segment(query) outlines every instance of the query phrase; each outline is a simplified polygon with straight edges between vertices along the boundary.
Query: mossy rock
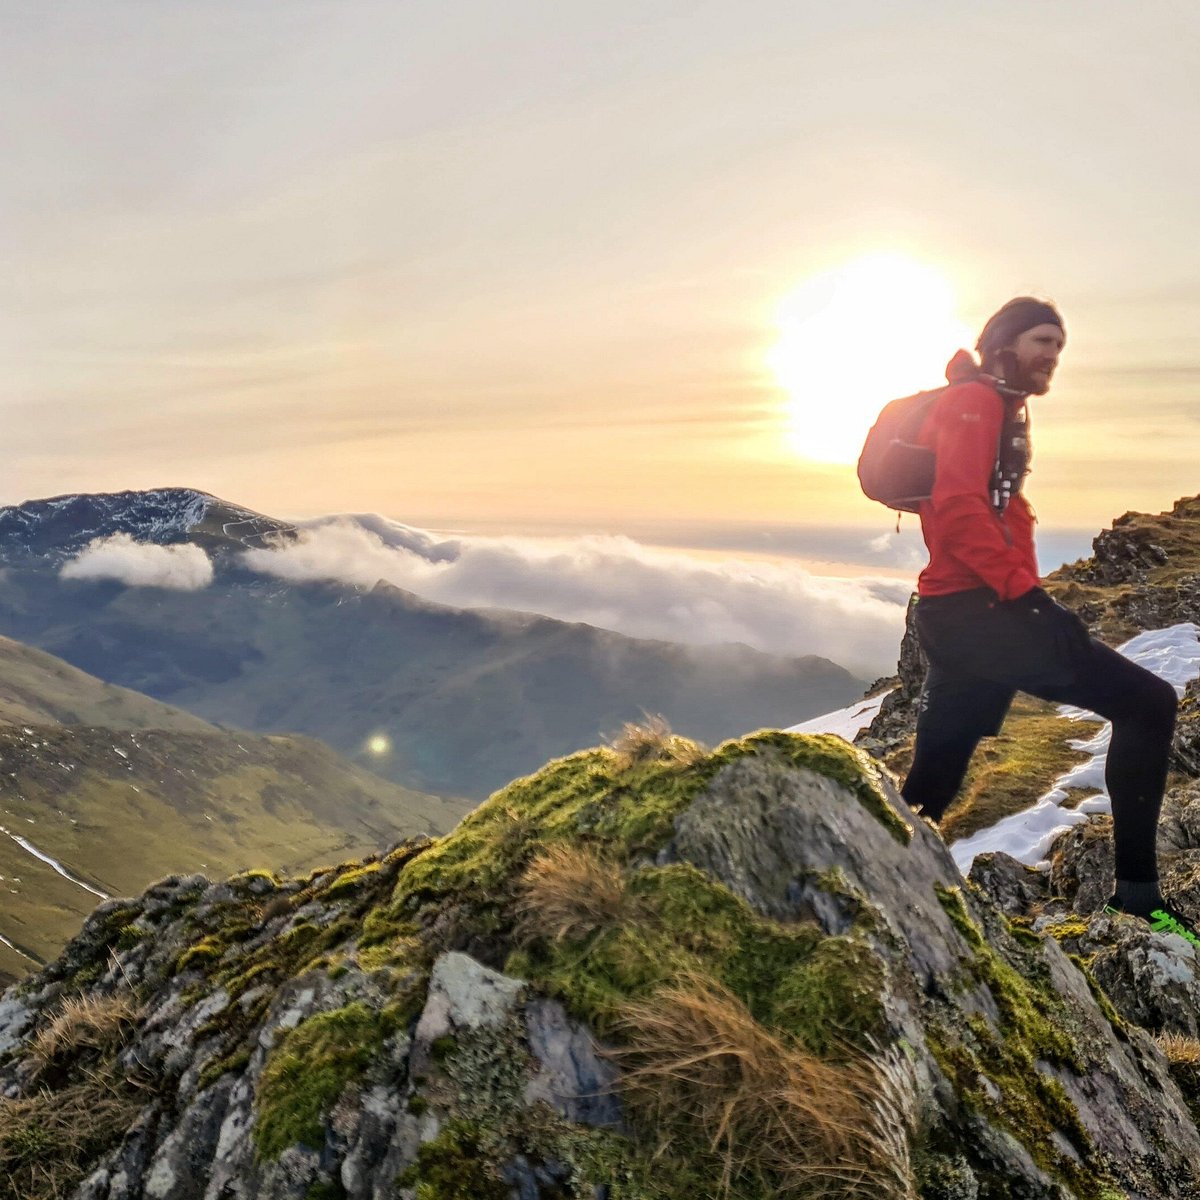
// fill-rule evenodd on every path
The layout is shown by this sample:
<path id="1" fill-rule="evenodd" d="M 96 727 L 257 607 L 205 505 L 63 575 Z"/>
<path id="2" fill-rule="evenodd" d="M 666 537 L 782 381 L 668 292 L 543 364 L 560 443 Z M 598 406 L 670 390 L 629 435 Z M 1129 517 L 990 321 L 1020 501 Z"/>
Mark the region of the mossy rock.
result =
<path id="1" fill-rule="evenodd" d="M 268 1057 L 257 1092 L 258 1114 L 254 1135 L 260 1160 L 274 1160 L 291 1145 L 305 1145 L 318 1150 L 324 1143 L 324 1119 L 348 1083 L 360 1076 L 376 1058 L 385 1040 L 396 1031 L 396 1015 L 371 1009 L 366 1003 L 356 1002 L 336 1010 L 317 1014 L 282 1036 Z"/>

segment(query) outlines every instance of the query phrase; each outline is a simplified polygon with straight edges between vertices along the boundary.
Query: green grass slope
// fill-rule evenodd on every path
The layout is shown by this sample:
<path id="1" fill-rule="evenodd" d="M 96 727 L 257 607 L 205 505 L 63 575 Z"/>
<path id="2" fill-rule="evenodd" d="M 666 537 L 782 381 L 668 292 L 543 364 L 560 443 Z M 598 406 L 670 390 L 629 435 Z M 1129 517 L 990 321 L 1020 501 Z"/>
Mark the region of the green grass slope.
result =
<path id="1" fill-rule="evenodd" d="M 213 731 L 215 727 L 198 716 L 122 687 L 112 685 L 73 667 L 61 659 L 7 637 L 0 637 L 0 725 L 82 724 L 121 729 L 157 729 L 196 733 Z"/>
<path id="2" fill-rule="evenodd" d="M 56 953 L 101 898 L 96 894 L 134 895 L 163 875 L 201 871 L 219 876 L 265 861 L 294 871 L 368 852 L 410 834 L 445 832 L 462 814 L 466 805 L 403 789 L 349 764 L 320 743 L 301 737 L 263 737 L 231 732 L 119 731 L 104 728 L 35 726 L 0 729 L 0 935 L 25 956 L 0 943 L 0 973 L 13 975 Z M 77 883 L 34 855 L 35 851 L 55 860 Z"/>
<path id="3" fill-rule="evenodd" d="M 469 805 L 398 786 L 346 761 L 320 742 L 300 736 L 261 736 L 217 728 L 193 714 L 95 678 L 46 653 L 7 638 L 0 638 L 0 985 L 56 954 L 104 895 L 135 894 L 162 875 L 203 871 L 222 875 L 265 860 L 300 871 L 418 833 L 441 833 L 453 826 Z"/>

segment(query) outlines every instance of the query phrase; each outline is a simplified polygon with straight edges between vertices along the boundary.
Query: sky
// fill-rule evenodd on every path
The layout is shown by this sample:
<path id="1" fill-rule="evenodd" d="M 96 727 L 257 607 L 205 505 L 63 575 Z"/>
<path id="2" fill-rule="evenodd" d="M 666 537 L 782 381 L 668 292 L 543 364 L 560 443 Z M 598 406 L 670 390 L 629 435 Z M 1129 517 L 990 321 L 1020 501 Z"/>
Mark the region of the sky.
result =
<path id="1" fill-rule="evenodd" d="M 947 357 L 1003 300 L 1026 291 L 1053 298 L 1065 313 L 1069 342 L 1052 392 L 1035 403 L 1033 499 L 1046 545 L 1076 547 L 1126 509 L 1160 510 L 1200 489 L 1200 252 L 1194 232 L 1200 184 L 1200 8 L 1191 0 L 1004 2 L 743 0 L 719 2 L 244 0 L 0 0 L 0 342 L 3 504 L 68 492 L 190 485 L 269 514 L 373 513 L 432 529 L 497 534 L 626 535 L 659 544 L 784 553 L 911 572 L 913 531 L 888 544 L 894 517 L 862 497 L 832 428 L 853 440 L 887 398 L 937 383 Z M 897 338 L 910 345 L 921 332 L 919 362 L 900 364 Z"/>

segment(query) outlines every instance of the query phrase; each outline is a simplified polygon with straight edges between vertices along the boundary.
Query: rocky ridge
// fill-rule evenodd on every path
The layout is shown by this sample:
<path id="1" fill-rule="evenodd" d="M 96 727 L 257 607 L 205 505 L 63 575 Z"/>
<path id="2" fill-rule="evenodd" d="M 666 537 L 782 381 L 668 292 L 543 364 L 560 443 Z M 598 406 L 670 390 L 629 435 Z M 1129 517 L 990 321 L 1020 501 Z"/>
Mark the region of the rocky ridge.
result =
<path id="1" fill-rule="evenodd" d="M 763 732 L 708 752 L 669 734 L 573 755 L 505 788 L 442 840 L 413 839 L 378 857 L 290 880 L 257 871 L 217 884 L 198 876 L 167 878 L 137 899 L 102 904 L 60 959 L 0 1000 L 0 1197 L 127 1200 L 559 1198 L 646 1200 L 710 1194 L 750 1200 L 790 1194 L 873 1198 L 1088 1197 L 1200 1196 L 1196 1090 L 1146 1031 L 1119 1015 L 1082 961 L 963 881 L 939 835 L 905 809 L 888 776 L 838 738 Z M 1170 943 L 1155 949 L 1181 975 L 1195 964 Z"/>
<path id="2" fill-rule="evenodd" d="M 166 545 L 195 544 L 212 553 L 264 546 L 294 536 L 294 526 L 194 489 L 173 487 L 113 493 L 71 494 L 0 507 L 0 544 L 4 563 L 23 564 L 31 562 L 60 563 L 78 553 L 91 542 L 123 533 L 139 542 Z"/>

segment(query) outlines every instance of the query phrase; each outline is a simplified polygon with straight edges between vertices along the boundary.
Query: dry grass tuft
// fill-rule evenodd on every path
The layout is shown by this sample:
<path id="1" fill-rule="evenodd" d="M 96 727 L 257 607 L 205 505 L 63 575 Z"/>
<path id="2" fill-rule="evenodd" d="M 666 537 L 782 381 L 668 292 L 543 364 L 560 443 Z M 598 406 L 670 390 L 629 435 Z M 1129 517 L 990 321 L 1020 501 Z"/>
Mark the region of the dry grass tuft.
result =
<path id="1" fill-rule="evenodd" d="M 687 766 L 699 761 L 708 752 L 701 744 L 673 733 L 667 720 L 660 714 L 644 714 L 643 722 L 626 722 L 620 732 L 607 740 L 616 755 L 620 766 L 626 768 L 645 763 L 661 762 Z"/>
<path id="2" fill-rule="evenodd" d="M 133 996 L 127 992 L 65 998 L 53 1020 L 30 1040 L 27 1053 L 33 1064 L 35 1078 L 40 1078 L 53 1069 L 66 1066 L 85 1054 L 106 1057 L 114 1054 L 121 1048 L 142 1013 Z"/>
<path id="3" fill-rule="evenodd" d="M 686 1148 L 699 1132 L 718 1161 L 721 1193 L 727 1195 L 734 1183 L 752 1180 L 771 1195 L 837 1198 L 846 1200 L 907 1200 L 914 1195 L 907 1150 L 911 1121 L 911 1083 L 902 1064 L 890 1060 L 881 1067 L 865 1059 L 835 1065 L 824 1062 L 760 1025 L 737 997 L 710 979 L 693 975 L 644 1002 L 628 1005 L 621 1023 L 627 1046 L 613 1053 L 624 1068 L 623 1090 L 637 1113 L 660 1134 L 660 1151 Z"/>
<path id="4" fill-rule="evenodd" d="M 531 862 L 524 873 L 517 905 L 522 930 L 528 935 L 544 937 L 556 941 L 584 939 L 598 929 L 622 922 L 631 914 L 631 902 L 620 865 L 603 859 L 587 849 L 568 845 L 555 845 L 541 851 Z"/>
<path id="5" fill-rule="evenodd" d="M 129 1089 L 111 1066 L 105 1070 L 89 1073 L 71 1086 L 18 1099 L 0 1099 L 0 1197 L 24 1200 L 66 1200 L 99 1156 L 118 1143 L 141 1111 L 142 1103 Z"/>
<path id="6" fill-rule="evenodd" d="M 1200 1039 L 1175 1033 L 1163 1032 L 1155 1035 L 1155 1040 L 1170 1064 L 1195 1068 L 1200 1068 Z"/>

